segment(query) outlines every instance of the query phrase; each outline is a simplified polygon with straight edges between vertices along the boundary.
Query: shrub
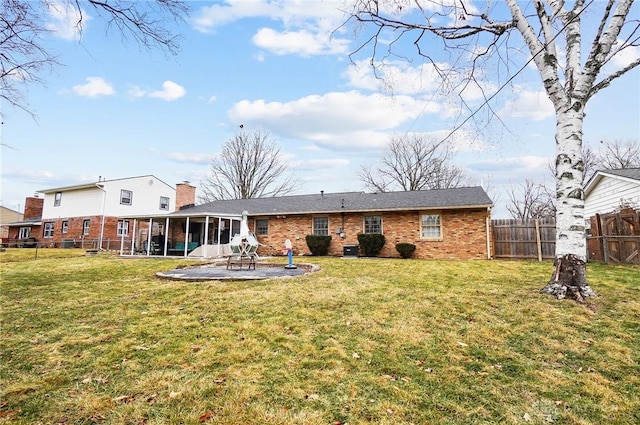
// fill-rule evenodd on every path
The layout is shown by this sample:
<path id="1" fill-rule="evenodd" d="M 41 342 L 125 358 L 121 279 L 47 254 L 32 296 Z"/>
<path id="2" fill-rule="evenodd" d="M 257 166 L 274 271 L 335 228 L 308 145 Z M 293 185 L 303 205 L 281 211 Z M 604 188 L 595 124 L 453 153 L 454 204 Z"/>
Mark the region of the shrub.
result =
<path id="1" fill-rule="evenodd" d="M 306 235 L 305 239 L 308 247 L 314 256 L 323 256 L 327 255 L 329 246 L 332 238 L 331 236 L 315 235 Z"/>
<path id="2" fill-rule="evenodd" d="M 415 251 L 416 247 L 414 244 L 408 243 L 399 243 L 395 245 L 395 248 L 402 258 L 406 259 L 411 257 Z"/>
<path id="3" fill-rule="evenodd" d="M 375 233 L 369 234 L 358 234 L 357 236 L 359 243 L 361 249 L 362 249 L 364 256 L 372 257 L 377 256 L 380 252 L 385 243 L 385 239 L 384 235 Z"/>

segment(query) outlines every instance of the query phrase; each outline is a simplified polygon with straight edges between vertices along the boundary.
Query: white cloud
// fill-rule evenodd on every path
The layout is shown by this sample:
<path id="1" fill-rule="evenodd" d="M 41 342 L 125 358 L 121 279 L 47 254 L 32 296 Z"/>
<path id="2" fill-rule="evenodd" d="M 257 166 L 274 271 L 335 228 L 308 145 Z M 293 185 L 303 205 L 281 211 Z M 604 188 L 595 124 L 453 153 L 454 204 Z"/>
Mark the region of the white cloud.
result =
<path id="1" fill-rule="evenodd" d="M 87 14 L 83 9 L 81 14 L 75 6 L 75 2 L 64 2 L 55 0 L 46 2 L 49 18 L 45 25 L 47 29 L 60 38 L 67 40 L 79 40 L 83 29 L 91 19 L 91 16 Z"/>
<path id="2" fill-rule="evenodd" d="M 347 53 L 348 41 L 337 39 L 332 40 L 329 34 L 325 34 L 317 32 L 313 33 L 306 30 L 290 31 L 276 31 L 270 28 L 261 28 L 252 38 L 254 44 L 277 55 L 297 54 L 303 57 L 321 54 L 328 54 Z"/>
<path id="3" fill-rule="evenodd" d="M 162 85 L 162 90 L 154 91 L 149 93 L 148 96 L 154 98 L 158 98 L 167 101 L 173 101 L 178 99 L 182 97 L 186 94 L 186 90 L 178 84 L 172 81 L 165 81 Z"/>
<path id="4" fill-rule="evenodd" d="M 252 38 L 255 45 L 277 55 L 297 54 L 303 56 L 308 56 L 322 54 L 342 54 L 348 51 L 348 46 L 352 39 L 338 37 L 339 31 L 335 31 L 345 19 L 345 15 L 340 9 L 344 2 L 339 0 L 333 0 L 318 2 L 291 0 L 272 1 L 268 0 L 256 0 L 249 2 L 245 0 L 228 0 L 223 3 L 201 8 L 197 11 L 192 22 L 195 29 L 202 32 L 211 32 L 216 28 L 242 19 L 263 18 L 271 19 L 276 27 L 264 27 L 257 31 Z M 264 55 L 260 54 L 255 59 L 264 61 Z"/>
<path id="5" fill-rule="evenodd" d="M 145 90 L 137 86 L 133 86 L 130 90 L 129 88 L 128 94 L 130 97 L 137 98 L 144 97 L 147 93 Z"/>
<path id="6" fill-rule="evenodd" d="M 497 184 L 510 183 L 514 181 L 523 181 L 527 178 L 531 179 L 535 181 L 542 182 L 550 176 L 549 165 L 552 158 L 541 156 L 530 156 L 509 157 L 473 162 L 468 164 L 467 168 L 480 175 L 491 175 L 493 180 Z"/>
<path id="7" fill-rule="evenodd" d="M 553 105 L 547 95 L 543 90 L 537 91 L 532 91 L 516 87 L 516 98 L 510 101 L 499 111 L 499 115 L 509 117 L 531 119 L 535 121 L 540 121 L 555 116 L 555 111 Z"/>
<path id="8" fill-rule="evenodd" d="M 375 70 L 368 60 L 359 60 L 349 66 L 343 74 L 348 81 L 349 85 L 356 88 L 379 91 L 390 91 L 400 94 L 413 94 L 433 92 L 441 89 L 441 76 L 436 72 L 434 64 L 428 63 L 415 67 L 407 61 L 393 61 L 380 64 Z M 439 68 L 446 69 L 447 64 L 438 64 Z"/>
<path id="9" fill-rule="evenodd" d="M 425 112 L 436 113 L 439 109 L 438 104 L 425 104 L 408 96 L 397 96 L 390 98 L 377 94 L 365 95 L 355 91 L 348 92 L 334 92 L 323 95 L 312 95 L 288 102 L 266 102 L 262 100 L 251 101 L 247 100 L 236 103 L 228 113 L 230 122 L 242 122 L 256 127 L 261 126 L 268 128 L 274 133 L 293 139 L 309 141 L 330 149 L 353 150 L 368 148 L 378 149 L 388 142 L 388 132 L 401 124 L 414 119 Z"/>
<path id="10" fill-rule="evenodd" d="M 189 154 L 177 152 L 171 152 L 166 156 L 170 159 L 176 162 L 182 163 L 205 164 L 209 164 L 211 160 L 215 155 L 211 154 L 202 153 L 196 154 Z"/>
<path id="11" fill-rule="evenodd" d="M 73 86 L 72 91 L 76 94 L 82 96 L 88 97 L 109 96 L 115 94 L 115 90 L 114 90 L 112 85 L 101 77 L 88 77 L 84 80 L 88 81 L 84 84 L 78 85 Z"/>
<path id="12" fill-rule="evenodd" d="M 332 159 L 321 159 L 299 160 L 295 160 L 290 162 L 289 164 L 291 168 L 305 170 L 323 170 L 340 168 L 348 166 L 351 162 L 349 160 L 340 158 L 336 158 Z"/>
<path id="13" fill-rule="evenodd" d="M 617 68 L 615 69 L 623 68 L 627 66 L 640 57 L 640 46 L 631 46 L 622 50 L 618 53 L 612 58 L 612 64 Z M 625 42 L 622 40 L 617 40 L 619 45 Z"/>

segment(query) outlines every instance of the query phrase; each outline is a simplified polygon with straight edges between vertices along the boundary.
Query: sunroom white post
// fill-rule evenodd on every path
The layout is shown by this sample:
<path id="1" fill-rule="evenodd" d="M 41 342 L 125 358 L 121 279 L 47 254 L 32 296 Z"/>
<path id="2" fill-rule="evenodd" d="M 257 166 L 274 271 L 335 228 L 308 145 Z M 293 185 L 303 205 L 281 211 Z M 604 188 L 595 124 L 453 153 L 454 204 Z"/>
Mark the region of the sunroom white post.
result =
<path id="1" fill-rule="evenodd" d="M 147 243 L 147 256 L 150 256 L 151 240 L 152 236 L 153 220 L 152 218 L 149 218 L 148 232 Z"/>
<path id="2" fill-rule="evenodd" d="M 164 236 L 164 250 L 163 250 L 165 258 L 167 256 L 168 248 L 168 240 L 167 236 L 169 227 L 169 217 L 167 216 L 165 221 Z"/>
<path id="3" fill-rule="evenodd" d="M 130 254 L 133 255 L 135 251 L 136 230 L 137 224 L 137 219 L 134 219 L 133 224 L 132 236 L 131 241 L 131 250 Z"/>
<path id="4" fill-rule="evenodd" d="M 183 256 L 187 258 L 188 251 L 189 237 L 188 239 L 190 224 L 190 218 L 188 215 L 186 219 L 185 232 L 185 240 Z"/>
<path id="5" fill-rule="evenodd" d="M 208 237 L 209 218 L 208 214 L 206 217 L 205 215 L 205 223 L 204 238 L 203 257 L 207 259 L 207 249 L 209 240 Z"/>
<path id="6" fill-rule="evenodd" d="M 218 217 L 218 221 L 217 248 L 217 257 L 219 257 L 221 256 L 220 252 L 221 228 L 222 221 L 222 217 Z"/>
<path id="7" fill-rule="evenodd" d="M 122 220 L 123 226 L 122 224 L 121 235 L 120 253 L 119 255 L 123 256 L 124 244 L 124 235 L 125 237 L 124 230 L 124 220 Z"/>

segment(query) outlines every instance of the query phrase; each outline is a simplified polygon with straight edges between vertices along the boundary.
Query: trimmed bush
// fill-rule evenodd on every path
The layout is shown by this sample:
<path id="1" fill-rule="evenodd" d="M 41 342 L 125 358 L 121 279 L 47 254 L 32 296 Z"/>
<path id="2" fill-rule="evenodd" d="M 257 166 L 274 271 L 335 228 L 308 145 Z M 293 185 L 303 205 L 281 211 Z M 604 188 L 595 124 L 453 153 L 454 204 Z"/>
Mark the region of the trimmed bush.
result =
<path id="1" fill-rule="evenodd" d="M 364 256 L 373 257 L 377 256 L 380 252 L 385 243 L 385 239 L 384 235 L 375 233 L 368 234 L 358 234 L 357 236 L 359 243 L 361 249 L 362 249 Z"/>
<path id="2" fill-rule="evenodd" d="M 397 251 L 403 259 L 406 259 L 411 257 L 415 251 L 416 247 L 414 244 L 408 243 L 398 243 L 395 247 Z"/>
<path id="3" fill-rule="evenodd" d="M 315 235 L 306 235 L 305 239 L 308 247 L 314 256 L 327 256 L 329 246 L 332 238 L 331 236 Z"/>

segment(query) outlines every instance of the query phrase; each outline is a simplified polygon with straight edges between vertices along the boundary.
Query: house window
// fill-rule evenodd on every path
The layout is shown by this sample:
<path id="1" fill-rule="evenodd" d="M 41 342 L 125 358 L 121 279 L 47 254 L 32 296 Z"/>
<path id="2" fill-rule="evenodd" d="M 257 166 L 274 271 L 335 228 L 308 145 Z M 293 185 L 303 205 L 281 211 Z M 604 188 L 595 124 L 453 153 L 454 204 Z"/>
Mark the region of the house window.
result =
<path id="1" fill-rule="evenodd" d="M 62 234 L 66 234 L 68 231 L 68 225 L 69 225 L 68 221 L 63 221 L 61 227 L 61 232 Z"/>
<path id="2" fill-rule="evenodd" d="M 19 229 L 19 233 L 18 238 L 21 239 L 25 239 L 29 237 L 31 228 L 29 227 L 22 227 Z"/>
<path id="3" fill-rule="evenodd" d="M 439 239 L 442 237 L 441 224 L 441 218 L 439 214 L 423 214 L 421 217 L 421 234 L 422 238 L 435 239 Z"/>
<path id="4" fill-rule="evenodd" d="M 165 197 L 161 196 L 160 199 L 160 210 L 169 210 L 169 197 Z"/>
<path id="5" fill-rule="evenodd" d="M 267 235 L 268 233 L 268 219 L 256 219 L 256 235 Z"/>
<path id="6" fill-rule="evenodd" d="M 316 235 L 329 235 L 329 222 L 328 217 L 314 217 L 313 220 L 313 234 Z"/>
<path id="7" fill-rule="evenodd" d="M 119 220 L 117 224 L 117 236 L 120 237 L 124 236 L 128 236 L 129 225 L 129 221 L 125 220 Z"/>
<path id="8" fill-rule="evenodd" d="M 87 220 L 83 220 L 83 234 L 84 236 L 88 236 L 90 232 L 90 220 L 86 219 Z"/>
<path id="9" fill-rule="evenodd" d="M 54 229 L 54 223 L 52 222 L 46 222 L 48 223 L 44 223 L 44 229 L 43 234 L 44 238 L 51 238 L 53 237 Z"/>
<path id="10" fill-rule="evenodd" d="M 123 189 L 121 192 L 120 200 L 120 204 L 125 205 L 132 205 L 132 191 Z"/>
<path id="11" fill-rule="evenodd" d="M 364 233 L 375 233 L 382 234 L 382 229 L 381 225 L 382 223 L 382 216 L 364 216 Z"/>
<path id="12" fill-rule="evenodd" d="M 56 206 L 56 207 L 61 205 L 61 201 L 62 193 L 60 192 L 56 192 L 54 196 L 54 206 Z"/>

